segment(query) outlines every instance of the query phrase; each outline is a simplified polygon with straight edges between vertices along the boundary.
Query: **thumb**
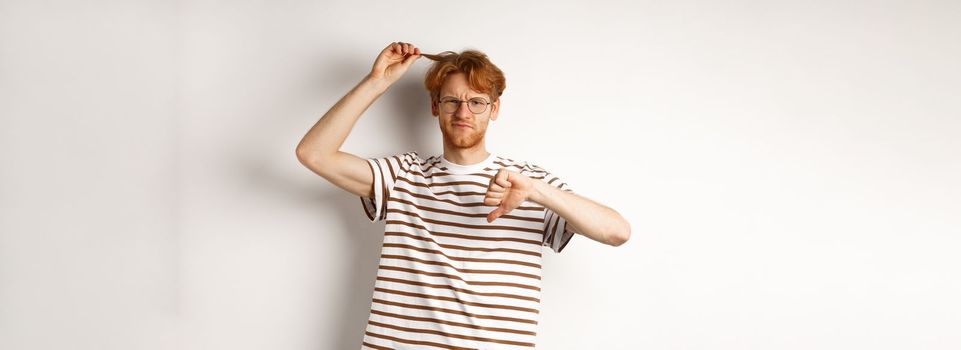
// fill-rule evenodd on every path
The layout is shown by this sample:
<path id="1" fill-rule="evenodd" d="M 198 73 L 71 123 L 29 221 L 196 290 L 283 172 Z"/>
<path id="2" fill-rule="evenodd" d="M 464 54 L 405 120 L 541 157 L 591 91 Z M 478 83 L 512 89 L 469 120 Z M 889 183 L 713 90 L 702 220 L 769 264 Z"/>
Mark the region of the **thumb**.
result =
<path id="1" fill-rule="evenodd" d="M 501 215 L 503 211 L 503 207 L 498 206 L 498 207 L 488 214 L 487 219 L 488 223 L 492 222 L 493 221 Z"/>
<path id="2" fill-rule="evenodd" d="M 409 67 L 416 59 L 420 58 L 420 55 L 418 54 L 413 54 L 404 59 L 402 63 L 404 67 Z"/>

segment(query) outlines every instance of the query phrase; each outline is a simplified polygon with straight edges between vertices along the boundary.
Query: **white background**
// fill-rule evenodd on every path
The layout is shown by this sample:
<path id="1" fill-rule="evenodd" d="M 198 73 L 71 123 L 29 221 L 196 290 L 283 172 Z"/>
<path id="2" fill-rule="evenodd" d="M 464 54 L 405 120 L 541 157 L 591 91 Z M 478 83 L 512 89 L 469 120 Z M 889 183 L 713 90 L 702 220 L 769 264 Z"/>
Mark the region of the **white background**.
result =
<path id="1" fill-rule="evenodd" d="M 392 41 L 412 42 L 427 53 L 473 48 L 485 51 L 507 76 L 501 116 L 488 131 L 488 150 L 537 163 L 564 178 L 577 192 L 620 211 L 632 224 L 632 239 L 616 249 L 577 235 L 561 254 L 546 253 L 539 349 L 958 349 L 961 345 L 961 62 L 961 5 L 955 1 L 625 1 L 621 2 L 223 1 L 1 1 L 0 6 L 0 349 L 357 349 L 368 313 L 384 224 L 368 222 L 358 198 L 333 186 L 299 164 L 293 150 L 307 129 L 367 73 L 380 50 Z M 422 59 L 362 116 L 342 149 L 365 158 L 416 150 L 425 155 L 442 153 L 441 138 L 421 80 L 430 60 Z"/>

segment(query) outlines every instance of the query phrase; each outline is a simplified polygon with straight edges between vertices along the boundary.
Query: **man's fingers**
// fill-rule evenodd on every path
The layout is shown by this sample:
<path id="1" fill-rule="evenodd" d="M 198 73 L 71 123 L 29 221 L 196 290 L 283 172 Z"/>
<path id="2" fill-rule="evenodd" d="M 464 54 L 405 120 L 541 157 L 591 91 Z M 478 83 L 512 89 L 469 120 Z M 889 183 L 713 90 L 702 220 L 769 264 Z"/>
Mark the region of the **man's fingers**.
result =
<path id="1" fill-rule="evenodd" d="M 393 50 L 395 54 L 402 56 L 404 56 L 406 51 L 406 47 L 404 43 L 402 42 L 395 42 L 393 45 Z"/>
<path id="2" fill-rule="evenodd" d="M 421 54 L 419 49 L 414 45 L 410 43 L 402 42 L 393 42 L 386 47 L 383 51 L 391 51 L 396 54 L 401 56 L 405 56 L 409 55 L 418 56 Z"/>
<path id="3" fill-rule="evenodd" d="M 487 192 L 486 196 L 492 198 L 503 198 L 505 195 L 505 193 L 503 192 Z"/>
<path id="4" fill-rule="evenodd" d="M 487 219 L 488 223 L 492 222 L 502 214 L 503 210 L 502 208 L 498 207 L 488 214 Z"/>
<path id="5" fill-rule="evenodd" d="M 397 52 L 403 59 L 402 63 L 405 67 L 413 64 L 413 62 L 420 58 L 420 50 L 410 43 L 398 42 L 398 47 Z"/>
<path id="6" fill-rule="evenodd" d="M 495 185 L 499 185 L 503 187 L 503 188 L 507 188 L 511 187 L 511 183 L 508 181 L 508 177 L 506 172 L 505 171 L 505 176 L 501 177 L 499 176 L 495 178 Z"/>
<path id="7" fill-rule="evenodd" d="M 414 45 L 409 43 L 403 42 L 395 42 L 390 45 L 393 50 L 399 54 L 405 55 L 410 54 L 415 54 L 417 49 Z"/>
<path id="8" fill-rule="evenodd" d="M 497 184 L 505 188 L 510 187 L 510 183 L 508 180 L 509 171 L 502 169 L 500 169 L 496 174 L 492 180 L 492 184 Z"/>

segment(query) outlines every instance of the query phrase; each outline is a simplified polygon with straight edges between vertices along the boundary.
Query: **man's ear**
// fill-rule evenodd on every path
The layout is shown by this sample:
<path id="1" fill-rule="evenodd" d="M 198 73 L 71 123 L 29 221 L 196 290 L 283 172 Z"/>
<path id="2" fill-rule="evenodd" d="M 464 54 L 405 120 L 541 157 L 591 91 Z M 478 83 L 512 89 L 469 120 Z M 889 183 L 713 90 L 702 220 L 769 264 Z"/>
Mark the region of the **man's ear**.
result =
<path id="1" fill-rule="evenodd" d="M 439 115 L 438 110 L 438 106 L 436 102 L 432 98 L 431 101 L 431 112 L 434 117 L 440 116 Z"/>
<path id="2" fill-rule="evenodd" d="M 490 118 L 492 121 L 497 119 L 498 113 L 499 112 L 500 98 L 499 98 L 490 106 L 492 107 L 491 111 Z"/>

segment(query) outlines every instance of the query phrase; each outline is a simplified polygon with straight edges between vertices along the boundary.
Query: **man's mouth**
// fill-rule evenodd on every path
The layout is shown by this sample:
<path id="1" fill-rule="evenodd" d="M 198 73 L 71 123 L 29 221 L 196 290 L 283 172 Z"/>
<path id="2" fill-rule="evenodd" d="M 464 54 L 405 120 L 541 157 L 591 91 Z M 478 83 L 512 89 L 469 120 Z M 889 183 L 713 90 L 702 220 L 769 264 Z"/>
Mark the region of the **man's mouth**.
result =
<path id="1" fill-rule="evenodd" d="M 460 123 L 454 123 L 454 127 L 457 128 L 470 128 L 472 127 L 468 124 Z"/>

